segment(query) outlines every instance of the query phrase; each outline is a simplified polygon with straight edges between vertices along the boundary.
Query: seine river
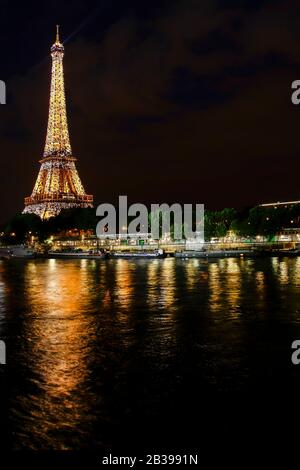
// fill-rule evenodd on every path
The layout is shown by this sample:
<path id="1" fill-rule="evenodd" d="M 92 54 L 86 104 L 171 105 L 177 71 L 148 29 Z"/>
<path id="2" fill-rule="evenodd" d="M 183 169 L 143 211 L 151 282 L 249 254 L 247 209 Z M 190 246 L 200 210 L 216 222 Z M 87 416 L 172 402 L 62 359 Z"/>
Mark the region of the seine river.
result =
<path id="1" fill-rule="evenodd" d="M 0 367 L 0 409 L 2 430 L 7 449 L 35 449 L 70 450 L 108 448 L 116 444 L 152 436 L 147 445 L 175 444 L 174 434 L 184 442 L 185 427 L 196 415 L 198 423 L 208 415 L 207 408 L 216 409 L 225 397 L 248 395 L 259 397 L 300 390 L 300 367 L 291 363 L 291 343 L 300 337 L 300 258 L 273 258 L 259 259 L 179 260 L 172 258 L 161 260 L 9 260 L 0 262 L 0 339 L 5 340 L 7 348 L 7 364 Z M 155 433 L 148 432 L 152 425 L 157 429 Z"/>

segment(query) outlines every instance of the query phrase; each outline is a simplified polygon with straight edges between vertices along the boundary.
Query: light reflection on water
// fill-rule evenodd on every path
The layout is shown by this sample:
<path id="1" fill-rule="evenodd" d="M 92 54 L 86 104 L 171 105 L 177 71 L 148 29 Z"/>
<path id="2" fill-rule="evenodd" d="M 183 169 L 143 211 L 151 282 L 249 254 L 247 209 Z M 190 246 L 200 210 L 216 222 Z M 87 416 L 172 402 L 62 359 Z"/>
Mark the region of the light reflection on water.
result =
<path id="1" fill-rule="evenodd" d="M 0 333 L 6 338 L 11 354 L 8 366 L 8 402 L 2 403 L 10 409 L 9 425 L 14 437 L 13 448 L 75 449 L 110 443 L 119 424 L 147 414 L 160 415 L 162 406 L 178 406 L 189 387 L 193 386 L 193 394 L 188 396 L 191 403 L 202 390 L 244 390 L 261 384 L 268 369 L 268 360 L 271 355 L 283 353 L 293 339 L 300 335 L 299 308 L 300 258 L 290 259 L 269 259 L 175 260 L 113 260 L 96 262 L 91 260 L 40 260 L 0 262 Z"/>

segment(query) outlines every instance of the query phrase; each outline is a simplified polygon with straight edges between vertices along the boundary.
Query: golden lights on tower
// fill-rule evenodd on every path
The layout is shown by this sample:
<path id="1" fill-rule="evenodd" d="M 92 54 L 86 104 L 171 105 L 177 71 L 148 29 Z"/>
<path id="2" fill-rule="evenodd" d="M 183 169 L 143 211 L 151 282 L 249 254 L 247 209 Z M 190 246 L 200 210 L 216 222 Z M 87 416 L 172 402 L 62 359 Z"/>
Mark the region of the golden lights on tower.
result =
<path id="1" fill-rule="evenodd" d="M 46 139 L 43 157 L 40 161 L 41 165 L 39 173 L 31 196 L 25 199 L 25 208 L 23 213 L 34 213 L 43 218 L 48 218 L 59 213 L 63 208 L 80 207 L 92 207 L 93 203 L 93 196 L 86 194 L 77 171 L 75 163 L 77 159 L 73 156 L 70 142 L 67 118 L 65 92 L 63 67 L 64 47 L 60 41 L 59 32 L 59 27 L 57 24 L 56 37 L 55 43 L 51 47 L 52 66 L 50 94 L 49 113 Z"/>

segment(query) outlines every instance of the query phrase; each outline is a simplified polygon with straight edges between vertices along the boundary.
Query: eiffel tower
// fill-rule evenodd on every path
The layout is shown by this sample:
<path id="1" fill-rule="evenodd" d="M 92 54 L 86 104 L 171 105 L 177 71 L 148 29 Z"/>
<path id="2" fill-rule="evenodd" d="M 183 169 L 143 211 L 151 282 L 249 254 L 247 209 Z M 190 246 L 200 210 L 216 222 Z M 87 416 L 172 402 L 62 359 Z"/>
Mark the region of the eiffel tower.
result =
<path id="1" fill-rule="evenodd" d="M 47 132 L 45 147 L 43 157 L 40 161 L 41 164 L 38 176 L 31 196 L 25 198 L 25 207 L 22 213 L 34 213 L 44 219 L 57 215 L 63 209 L 78 207 L 93 207 L 93 196 L 86 194 L 77 171 L 75 163 L 77 159 L 73 156 L 70 143 L 66 110 L 64 83 L 63 65 L 64 47 L 59 38 L 59 27 L 57 26 L 56 40 L 51 48 L 52 64 L 49 114 Z"/>

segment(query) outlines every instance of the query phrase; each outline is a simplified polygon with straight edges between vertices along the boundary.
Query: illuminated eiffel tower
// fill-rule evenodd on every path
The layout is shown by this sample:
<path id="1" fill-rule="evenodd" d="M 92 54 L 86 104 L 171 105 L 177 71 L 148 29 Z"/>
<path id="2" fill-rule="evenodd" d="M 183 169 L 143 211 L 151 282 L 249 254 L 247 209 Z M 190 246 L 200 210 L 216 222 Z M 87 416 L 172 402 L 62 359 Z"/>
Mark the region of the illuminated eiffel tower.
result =
<path id="1" fill-rule="evenodd" d="M 32 193 L 30 197 L 25 198 L 25 208 L 22 213 L 35 213 L 43 219 L 57 215 L 63 208 L 84 207 L 93 207 L 93 196 L 86 194 L 78 174 L 75 164 L 76 159 L 72 154 L 67 121 L 65 97 L 63 66 L 64 47 L 60 41 L 59 36 L 59 27 L 57 26 L 56 40 L 51 48 L 52 64 L 50 102 L 47 132 L 45 147 L 43 157 L 40 161 L 41 165 L 37 179 Z"/>

